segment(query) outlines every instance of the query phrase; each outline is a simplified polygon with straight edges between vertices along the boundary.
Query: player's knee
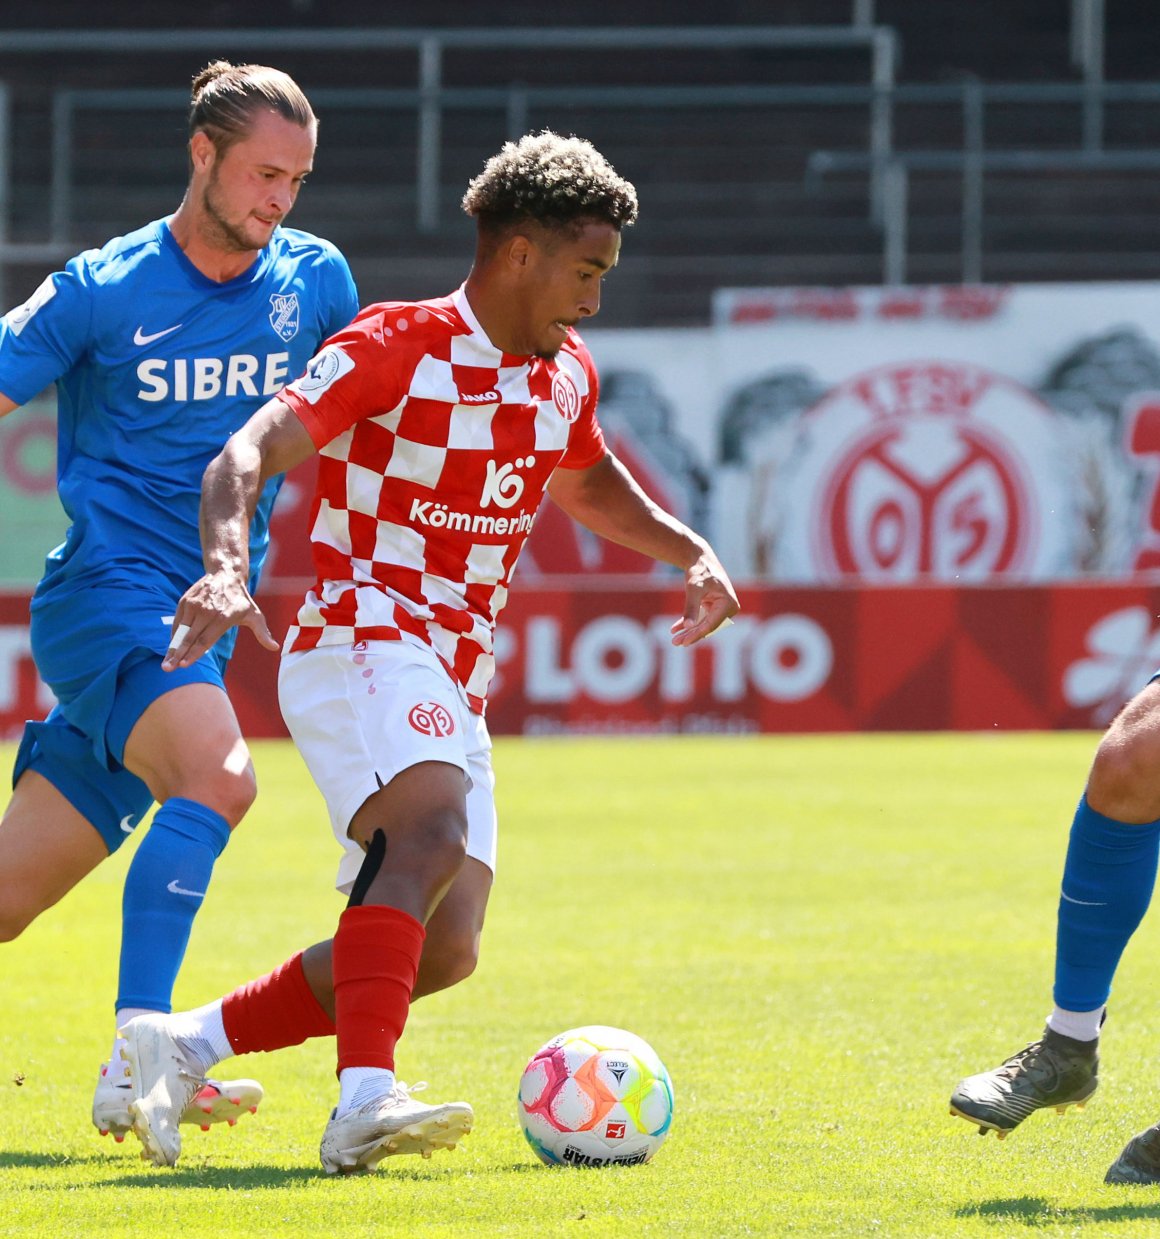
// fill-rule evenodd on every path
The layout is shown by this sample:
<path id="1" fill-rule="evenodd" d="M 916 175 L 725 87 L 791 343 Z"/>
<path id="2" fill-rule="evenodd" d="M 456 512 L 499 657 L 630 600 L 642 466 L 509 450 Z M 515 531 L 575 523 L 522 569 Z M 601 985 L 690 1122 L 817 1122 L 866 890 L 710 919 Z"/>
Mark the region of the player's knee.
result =
<path id="1" fill-rule="evenodd" d="M 426 899 L 426 915 L 430 912 L 460 871 L 466 857 L 466 842 L 467 826 L 464 814 L 455 808 L 431 807 L 419 817 L 410 822 L 407 829 L 389 833 L 384 870 L 393 881 L 406 874 L 416 890 L 424 891 Z"/>
<path id="2" fill-rule="evenodd" d="M 1160 763 L 1160 728 L 1138 727 L 1129 729 L 1111 729 L 1098 746 L 1088 785 L 1088 801 L 1100 812 L 1114 820 L 1134 821 L 1150 821 L 1160 817 L 1160 782 L 1155 775 Z"/>
<path id="3" fill-rule="evenodd" d="M 437 952 L 429 953 L 425 947 L 415 994 L 430 994 L 453 986 L 469 978 L 477 967 L 479 952 L 479 935 L 471 935 L 441 943 Z"/>
<path id="4" fill-rule="evenodd" d="M 204 784 L 200 793 L 193 797 L 222 816 L 232 828 L 238 824 L 253 805 L 257 795 L 256 779 L 252 767 L 239 771 L 220 771 Z"/>
<path id="5" fill-rule="evenodd" d="M 479 955 L 479 943 L 478 936 L 455 943 L 442 962 L 443 987 L 445 988 L 459 983 L 471 976 L 477 967 Z"/>
<path id="6" fill-rule="evenodd" d="M 425 816 L 421 826 L 420 845 L 431 862 L 432 869 L 449 883 L 459 871 L 466 857 L 467 822 L 464 814 L 457 809 L 437 809 Z"/>

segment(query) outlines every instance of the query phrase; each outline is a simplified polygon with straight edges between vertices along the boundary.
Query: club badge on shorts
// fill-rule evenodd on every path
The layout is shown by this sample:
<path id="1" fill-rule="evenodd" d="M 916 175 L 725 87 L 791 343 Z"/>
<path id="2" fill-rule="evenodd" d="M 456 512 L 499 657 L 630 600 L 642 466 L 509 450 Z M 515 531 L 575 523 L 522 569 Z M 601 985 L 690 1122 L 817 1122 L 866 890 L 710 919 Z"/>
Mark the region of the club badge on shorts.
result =
<path id="1" fill-rule="evenodd" d="M 422 735 L 438 738 L 444 738 L 454 733 L 455 725 L 453 717 L 442 705 L 431 702 L 422 702 L 415 705 L 408 714 L 408 721 L 411 727 Z"/>

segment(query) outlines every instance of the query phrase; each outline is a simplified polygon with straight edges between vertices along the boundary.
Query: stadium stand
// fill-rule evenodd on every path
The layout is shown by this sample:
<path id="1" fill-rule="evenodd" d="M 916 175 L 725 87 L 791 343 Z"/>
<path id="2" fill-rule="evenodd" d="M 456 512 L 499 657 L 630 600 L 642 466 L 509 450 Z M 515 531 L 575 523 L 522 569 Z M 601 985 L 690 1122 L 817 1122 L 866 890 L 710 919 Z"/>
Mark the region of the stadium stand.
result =
<path id="1" fill-rule="evenodd" d="M 1160 85 L 1150 80 L 1155 35 L 1146 19 L 1124 4 L 1109 5 L 1096 58 L 1084 62 L 1073 36 L 1086 0 L 985 0 L 948 9 L 918 0 L 815 0 L 783 3 L 591 2 L 582 13 L 519 2 L 490 7 L 489 31 L 524 31 L 522 45 L 456 46 L 452 32 L 482 28 L 478 3 L 448 0 L 421 12 L 359 1 L 206 2 L 196 7 L 153 0 L 104 7 L 99 22 L 111 42 L 20 43 L 44 25 L 41 11 L 9 7 L 0 21 L 0 76 L 8 98 L 11 176 L 6 209 L 0 190 L 0 240 L 31 248 L 12 254 L 3 274 L 14 298 L 53 263 L 44 241 L 67 253 L 172 208 L 183 177 L 181 83 L 212 55 L 267 60 L 291 71 L 313 96 L 324 121 L 316 173 L 294 219 L 345 247 L 366 298 L 433 295 L 459 279 L 468 227 L 457 211 L 458 195 L 485 155 L 514 130 L 548 126 L 589 136 L 638 184 L 643 209 L 602 321 L 609 325 L 703 323 L 717 285 L 1153 277 L 1160 273 L 1160 251 L 1152 245 L 1152 183 L 1160 169 Z M 421 144 L 420 48 L 332 47 L 336 31 L 358 27 L 442 35 L 438 143 Z M 60 32 L 92 29 L 92 4 L 56 0 L 52 19 Z M 823 33 L 796 46 L 764 45 L 745 31 L 804 27 Z M 664 46 L 661 32 L 674 27 L 705 34 L 680 46 Z M 134 31 L 170 31 L 169 44 L 139 49 Z M 268 47 L 238 41 L 242 31 L 265 31 Z M 194 43 L 193 30 L 221 30 L 221 38 Z M 602 30 L 611 32 L 604 47 L 583 43 Z"/>

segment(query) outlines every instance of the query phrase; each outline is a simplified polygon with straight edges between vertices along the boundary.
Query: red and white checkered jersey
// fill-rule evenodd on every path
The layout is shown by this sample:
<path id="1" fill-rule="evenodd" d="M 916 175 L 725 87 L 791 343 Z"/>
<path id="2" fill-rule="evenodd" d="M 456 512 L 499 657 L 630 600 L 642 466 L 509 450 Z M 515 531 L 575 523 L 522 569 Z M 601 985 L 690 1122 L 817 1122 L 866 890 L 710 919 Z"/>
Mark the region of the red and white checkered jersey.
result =
<path id="1" fill-rule="evenodd" d="M 554 360 L 506 354 L 489 341 L 461 289 L 449 297 L 424 302 L 373 304 L 330 340 L 281 396 L 303 423 L 321 453 L 311 524 L 312 555 L 317 576 L 285 641 L 286 651 L 367 640 L 421 640 L 433 648 L 479 713 L 494 670 L 493 628 L 506 599 L 513 569 L 555 468 L 589 468 L 607 453 L 595 412 L 598 394 L 597 375 L 588 350 L 573 330 Z"/>

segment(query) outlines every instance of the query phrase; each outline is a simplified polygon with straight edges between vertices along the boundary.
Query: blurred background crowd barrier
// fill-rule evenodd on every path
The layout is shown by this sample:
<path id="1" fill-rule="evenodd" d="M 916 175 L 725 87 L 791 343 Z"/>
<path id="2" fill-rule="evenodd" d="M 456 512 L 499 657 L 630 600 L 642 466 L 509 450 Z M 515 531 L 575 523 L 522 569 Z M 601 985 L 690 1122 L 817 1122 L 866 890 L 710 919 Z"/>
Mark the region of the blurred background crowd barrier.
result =
<path id="1" fill-rule="evenodd" d="M 694 654 L 669 649 L 666 631 L 680 604 L 677 575 L 589 537 L 546 503 L 520 564 L 513 600 L 500 625 L 493 729 L 510 732 L 1097 727 L 1160 663 L 1155 589 L 1160 577 L 1160 257 L 1153 211 L 1160 163 L 1160 96 L 1148 13 L 1118 0 L 1012 0 L 932 5 L 914 0 L 819 0 L 815 3 L 590 4 L 583 29 L 528 4 L 447 4 L 420 30 L 367 3 L 206 3 L 194 14 L 169 2 L 92 7 L 66 0 L 0 19 L 0 308 L 18 305 L 70 254 L 174 209 L 185 181 L 185 82 L 210 58 L 263 60 L 295 74 L 322 118 L 317 166 L 292 220 L 337 242 L 349 256 L 364 301 L 443 295 L 464 278 L 473 234 L 457 205 L 466 182 L 505 138 L 545 126 L 590 137 L 638 187 L 643 211 L 607 284 L 601 318 L 584 332 L 602 372 L 601 418 L 612 447 L 664 504 L 711 539 L 743 589 L 740 621 Z M 0 736 L 51 704 L 28 658 L 27 595 L 66 524 L 55 495 L 55 404 L 51 391 L 0 424 Z M 308 464 L 289 479 L 275 518 L 266 605 L 284 626 L 311 572 L 305 537 L 313 470 Z M 272 690 L 274 661 L 243 640 L 233 674 L 250 734 L 282 734 Z"/>

